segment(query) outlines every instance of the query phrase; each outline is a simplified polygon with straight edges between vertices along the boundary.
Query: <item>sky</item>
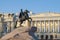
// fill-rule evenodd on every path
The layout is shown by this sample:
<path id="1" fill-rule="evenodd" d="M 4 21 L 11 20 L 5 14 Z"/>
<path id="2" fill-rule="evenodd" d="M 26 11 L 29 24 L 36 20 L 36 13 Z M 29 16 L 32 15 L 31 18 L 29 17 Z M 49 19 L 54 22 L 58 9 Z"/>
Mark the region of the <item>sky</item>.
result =
<path id="1" fill-rule="evenodd" d="M 52 12 L 56 12 L 60 13 L 60 0 L 0 0 L 0 12 L 10 12 L 15 13 L 20 12 L 20 9 L 23 9 L 23 11 L 26 9 L 33 12 L 34 13 L 46 12 L 50 12 L 48 11 Z"/>

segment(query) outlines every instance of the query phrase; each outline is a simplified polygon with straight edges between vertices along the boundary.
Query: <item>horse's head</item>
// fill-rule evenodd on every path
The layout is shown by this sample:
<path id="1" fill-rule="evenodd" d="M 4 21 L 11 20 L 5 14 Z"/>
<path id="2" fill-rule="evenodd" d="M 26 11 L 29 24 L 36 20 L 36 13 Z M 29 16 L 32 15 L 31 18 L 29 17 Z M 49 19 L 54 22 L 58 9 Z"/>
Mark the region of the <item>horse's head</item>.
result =
<path id="1" fill-rule="evenodd" d="M 23 12 L 30 13 L 28 12 L 30 11 L 26 10 Z"/>

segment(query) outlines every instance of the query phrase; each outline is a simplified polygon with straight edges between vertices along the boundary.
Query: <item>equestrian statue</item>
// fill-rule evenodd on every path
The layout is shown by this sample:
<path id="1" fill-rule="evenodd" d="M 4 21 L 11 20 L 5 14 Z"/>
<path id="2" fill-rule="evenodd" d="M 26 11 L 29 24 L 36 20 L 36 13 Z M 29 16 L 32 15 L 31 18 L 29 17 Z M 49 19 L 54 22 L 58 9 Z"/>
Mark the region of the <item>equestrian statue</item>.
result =
<path id="1" fill-rule="evenodd" d="M 30 12 L 27 10 L 26 10 L 23 12 L 22 8 L 21 11 L 19 15 L 19 18 L 20 26 L 24 21 L 29 20 L 27 21 L 31 21 L 33 20 L 29 17 L 28 13 Z M 16 20 L 16 24 L 17 26 L 17 22 Z"/>

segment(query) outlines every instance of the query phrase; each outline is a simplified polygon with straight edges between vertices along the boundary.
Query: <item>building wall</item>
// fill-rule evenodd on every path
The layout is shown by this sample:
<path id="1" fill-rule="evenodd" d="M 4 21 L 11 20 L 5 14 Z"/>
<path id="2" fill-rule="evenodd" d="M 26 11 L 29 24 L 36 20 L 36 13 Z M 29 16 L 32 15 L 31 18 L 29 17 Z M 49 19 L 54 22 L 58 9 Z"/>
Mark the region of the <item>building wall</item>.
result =
<path id="1" fill-rule="evenodd" d="M 47 13 L 45 14 L 34 14 L 30 16 L 32 19 L 32 26 L 33 26 L 37 27 L 37 31 L 36 35 L 39 35 L 39 38 L 41 38 L 41 35 L 44 35 L 44 40 L 47 34 L 49 39 L 50 39 L 50 35 L 53 35 L 54 40 L 55 39 L 57 34 L 57 39 L 60 39 L 60 14 L 56 13 Z M 58 37 L 58 35 L 59 35 L 59 36 Z"/>
<path id="2" fill-rule="evenodd" d="M 0 14 L 0 38 L 3 34 L 4 35 L 10 32 L 14 29 L 14 16 L 13 15 L 8 13 L 9 14 Z"/>

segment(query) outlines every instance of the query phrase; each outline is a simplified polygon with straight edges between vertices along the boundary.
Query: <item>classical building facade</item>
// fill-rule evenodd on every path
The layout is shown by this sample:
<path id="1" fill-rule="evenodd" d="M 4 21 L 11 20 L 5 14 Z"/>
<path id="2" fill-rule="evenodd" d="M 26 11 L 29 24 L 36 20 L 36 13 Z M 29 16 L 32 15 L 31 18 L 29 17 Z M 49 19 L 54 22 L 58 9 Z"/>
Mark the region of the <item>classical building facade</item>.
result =
<path id="1" fill-rule="evenodd" d="M 50 39 L 50 36 L 53 35 L 54 40 L 56 38 L 60 39 L 60 13 L 48 12 L 45 13 L 33 14 L 30 16 L 32 19 L 31 26 L 33 26 L 37 27 L 37 34 L 40 39 L 42 34 L 44 36 L 44 40 L 47 34 L 49 39 Z"/>

